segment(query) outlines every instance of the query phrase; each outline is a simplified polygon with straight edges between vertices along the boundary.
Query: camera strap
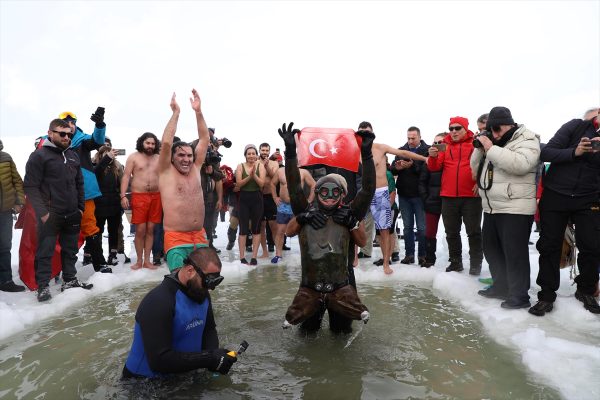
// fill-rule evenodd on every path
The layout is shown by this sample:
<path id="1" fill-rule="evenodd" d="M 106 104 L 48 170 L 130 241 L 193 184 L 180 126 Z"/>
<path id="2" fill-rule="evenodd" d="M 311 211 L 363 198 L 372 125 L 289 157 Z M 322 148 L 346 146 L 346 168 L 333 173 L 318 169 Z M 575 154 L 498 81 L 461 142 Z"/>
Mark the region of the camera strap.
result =
<path id="1" fill-rule="evenodd" d="M 492 188 L 493 182 L 493 177 L 494 165 L 490 161 L 487 167 L 485 173 L 487 184 L 485 185 L 481 185 L 481 177 L 483 172 L 483 168 L 486 160 L 486 155 L 484 154 L 479 164 L 477 174 L 477 185 L 479 189 L 486 191 Z"/>

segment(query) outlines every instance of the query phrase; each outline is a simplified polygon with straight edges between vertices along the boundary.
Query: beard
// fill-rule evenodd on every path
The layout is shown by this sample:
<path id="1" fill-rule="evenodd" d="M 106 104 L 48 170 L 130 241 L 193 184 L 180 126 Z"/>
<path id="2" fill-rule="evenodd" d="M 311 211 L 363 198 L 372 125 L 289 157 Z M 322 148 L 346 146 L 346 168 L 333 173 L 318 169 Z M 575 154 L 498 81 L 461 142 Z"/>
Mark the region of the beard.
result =
<path id="1" fill-rule="evenodd" d="M 154 148 L 144 148 L 144 152 L 145 154 L 150 156 L 154 154 Z"/>
<path id="2" fill-rule="evenodd" d="M 70 145 L 70 141 L 65 144 L 62 143 L 60 139 L 55 139 L 57 140 L 50 139 L 50 140 L 53 144 L 59 148 L 64 150 L 68 148 Z"/>
<path id="3" fill-rule="evenodd" d="M 202 304 L 208 296 L 208 290 L 201 287 L 192 280 L 189 280 L 184 287 L 186 287 L 185 294 L 194 301 L 200 304 Z"/>

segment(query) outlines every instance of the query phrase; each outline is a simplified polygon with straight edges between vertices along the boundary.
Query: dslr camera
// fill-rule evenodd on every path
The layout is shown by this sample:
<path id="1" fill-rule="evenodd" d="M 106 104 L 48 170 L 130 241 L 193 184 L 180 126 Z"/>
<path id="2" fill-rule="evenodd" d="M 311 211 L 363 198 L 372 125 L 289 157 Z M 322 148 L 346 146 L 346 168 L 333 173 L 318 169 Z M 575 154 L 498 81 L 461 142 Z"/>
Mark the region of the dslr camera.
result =
<path id="1" fill-rule="evenodd" d="M 221 154 L 217 151 L 211 146 L 209 145 L 207 149 L 205 160 L 205 164 L 216 164 L 220 163 L 221 159 Z"/>
<path id="2" fill-rule="evenodd" d="M 490 139 L 491 140 L 493 140 L 493 136 L 492 133 L 486 130 L 484 130 L 476 136 L 475 137 L 473 140 L 473 146 L 476 148 L 482 148 L 483 146 L 481 142 L 480 142 L 478 138 L 481 136 L 484 136 Z"/>

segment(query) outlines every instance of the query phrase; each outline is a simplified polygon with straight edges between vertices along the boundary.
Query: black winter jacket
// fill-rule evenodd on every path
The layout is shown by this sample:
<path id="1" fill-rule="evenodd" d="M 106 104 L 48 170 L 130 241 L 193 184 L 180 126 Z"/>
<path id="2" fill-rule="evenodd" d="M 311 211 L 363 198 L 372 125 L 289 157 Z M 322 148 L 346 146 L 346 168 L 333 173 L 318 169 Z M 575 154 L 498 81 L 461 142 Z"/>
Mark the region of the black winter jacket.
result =
<path id="1" fill-rule="evenodd" d="M 588 153 L 575 158 L 575 150 L 582 137 L 594 138 L 597 134 L 593 122 L 574 119 L 563 125 L 541 151 L 541 161 L 551 163 L 543 178 L 544 189 L 548 189 L 561 194 L 573 197 L 581 197 L 600 193 L 600 153 Z"/>
<path id="2" fill-rule="evenodd" d="M 402 197 L 419 197 L 419 178 L 422 170 L 427 168 L 424 162 L 420 161 L 413 161 L 413 164 L 410 168 L 401 170 L 395 169 L 396 161 L 402 160 L 402 157 L 396 156 L 390 168 L 393 175 L 397 175 L 396 184 L 397 196 Z M 422 139 L 416 151 L 417 154 L 427 157 L 429 147 Z M 399 149 L 410 151 L 408 144 L 407 143 Z"/>
<path id="3" fill-rule="evenodd" d="M 97 179 L 102 196 L 94 199 L 96 209 L 95 210 L 95 215 L 101 217 L 107 217 L 118 216 L 121 214 L 122 210 L 120 202 L 120 189 L 121 177 L 114 174 L 108 167 L 112 159 L 106 154 L 93 169 Z"/>
<path id="4" fill-rule="evenodd" d="M 427 169 L 429 168 L 422 168 L 419 179 L 419 194 L 423 202 L 425 212 L 433 214 L 441 214 L 442 203 L 440 195 L 442 174 L 442 170 L 432 172 Z"/>
<path id="5" fill-rule="evenodd" d="M 71 149 L 62 150 L 53 144 L 50 140 L 46 140 L 42 146 L 31 154 L 26 165 L 26 172 L 23 185 L 26 196 L 31 203 L 39 219 L 49 212 L 62 216 L 69 216 L 78 211 L 84 212 L 84 195 L 83 180 L 78 155 Z"/>

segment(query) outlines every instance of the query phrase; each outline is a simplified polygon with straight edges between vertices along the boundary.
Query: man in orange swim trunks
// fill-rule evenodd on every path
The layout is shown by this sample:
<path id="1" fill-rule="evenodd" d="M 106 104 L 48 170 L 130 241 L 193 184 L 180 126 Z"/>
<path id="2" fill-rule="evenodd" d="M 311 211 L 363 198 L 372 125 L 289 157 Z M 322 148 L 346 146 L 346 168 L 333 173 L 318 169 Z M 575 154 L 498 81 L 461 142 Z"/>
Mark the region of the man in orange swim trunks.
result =
<path id="1" fill-rule="evenodd" d="M 161 222 L 162 214 L 162 208 L 160 194 L 158 190 L 158 168 L 160 145 L 157 137 L 152 133 L 146 132 L 137 139 L 136 148 L 137 152 L 130 155 L 127 160 L 121 184 L 121 206 L 125 209 L 129 208 L 130 204 L 126 194 L 128 186 L 132 177 L 134 178 L 131 182 L 131 202 L 132 216 L 131 223 L 136 225 L 136 230 L 134 242 L 137 258 L 137 262 L 130 267 L 135 270 L 141 268 L 156 269 L 150 259 L 153 242 L 154 225 Z"/>
<path id="2" fill-rule="evenodd" d="M 184 266 L 183 260 L 197 247 L 208 246 L 205 232 L 203 228 L 205 213 L 203 195 L 201 184 L 200 169 L 205 160 L 209 139 L 209 132 L 201 110 L 201 102 L 197 91 L 193 88 L 190 102 L 196 116 L 199 141 L 194 151 L 188 143 L 180 141 L 173 143 L 180 113 L 180 109 L 173 94 L 170 105 L 173 113 L 165 129 L 162 139 L 162 148 L 160 152 L 158 168 L 159 178 L 159 186 L 162 202 L 169 205 L 164 211 L 163 225 L 165 234 L 165 248 L 167 264 L 171 271 Z"/>

